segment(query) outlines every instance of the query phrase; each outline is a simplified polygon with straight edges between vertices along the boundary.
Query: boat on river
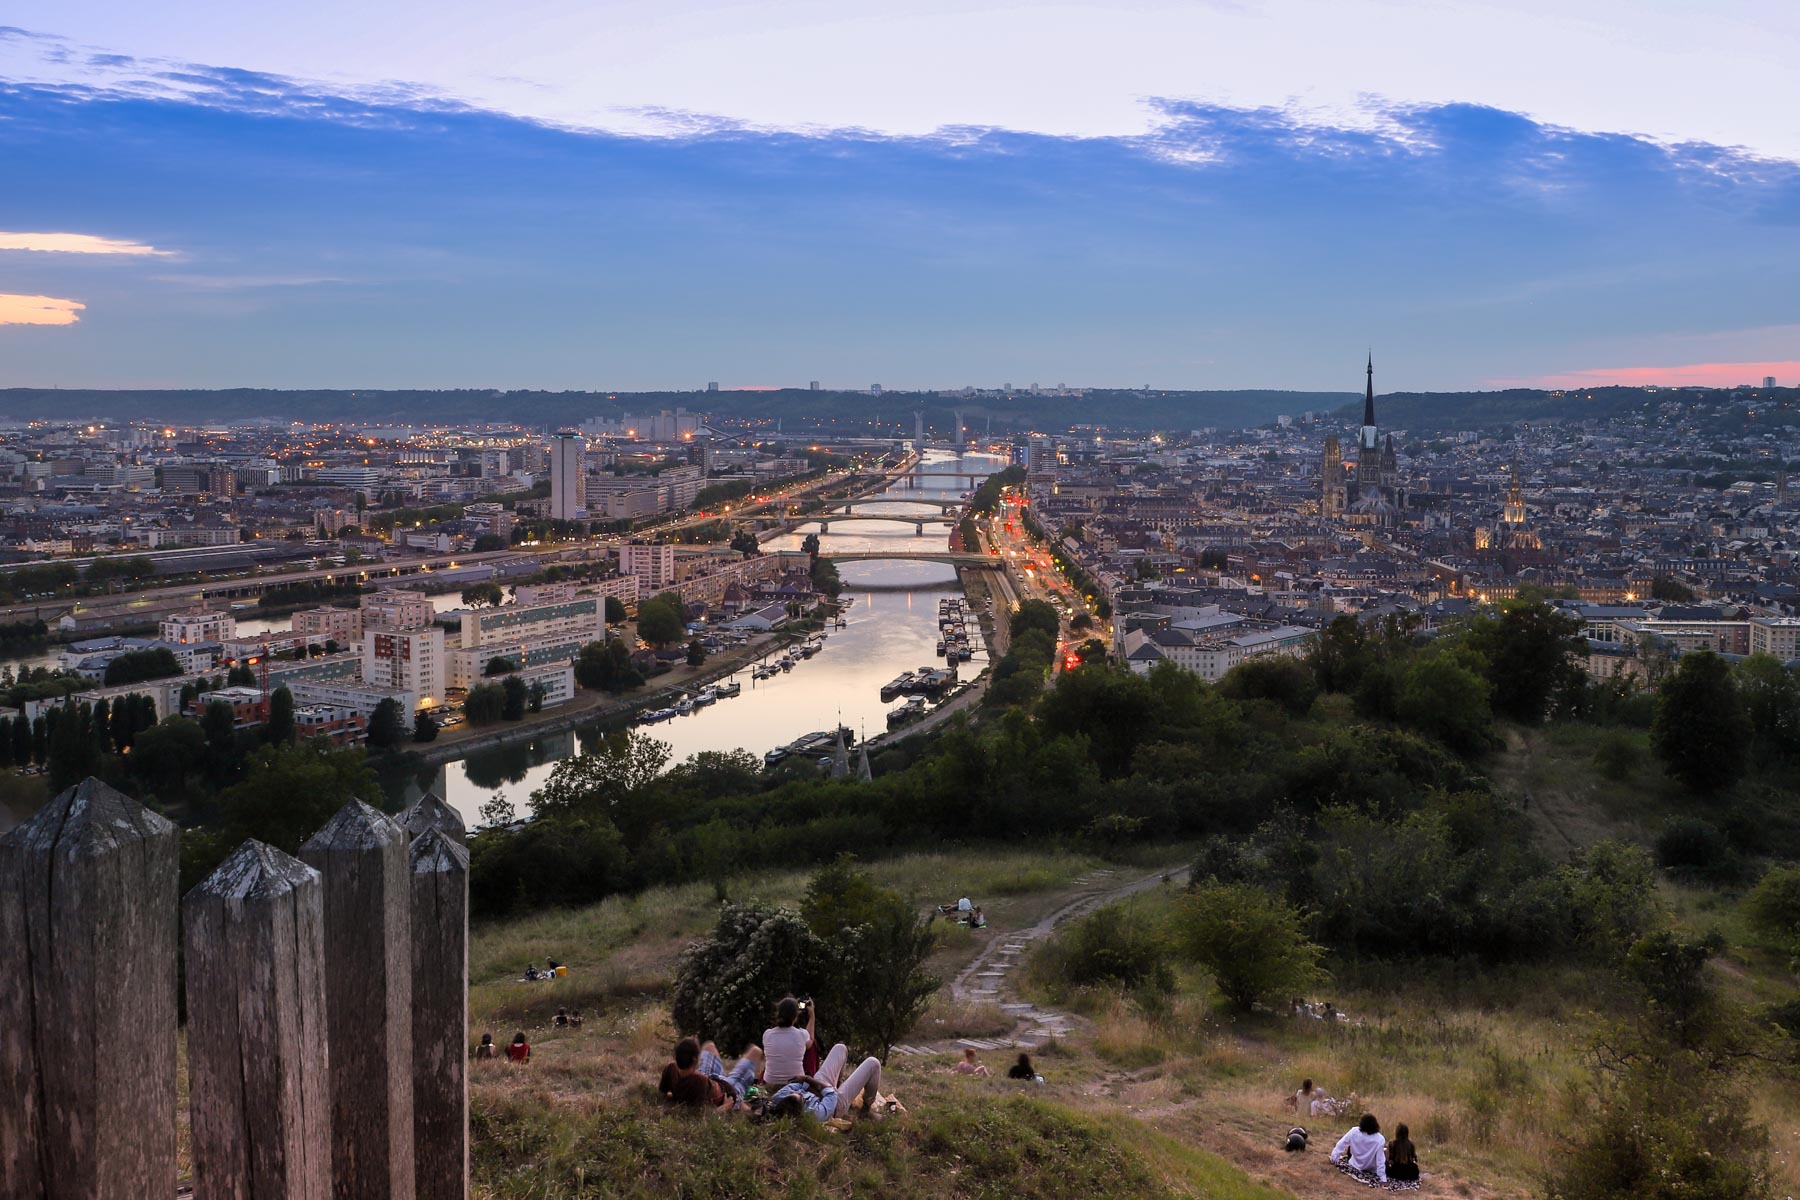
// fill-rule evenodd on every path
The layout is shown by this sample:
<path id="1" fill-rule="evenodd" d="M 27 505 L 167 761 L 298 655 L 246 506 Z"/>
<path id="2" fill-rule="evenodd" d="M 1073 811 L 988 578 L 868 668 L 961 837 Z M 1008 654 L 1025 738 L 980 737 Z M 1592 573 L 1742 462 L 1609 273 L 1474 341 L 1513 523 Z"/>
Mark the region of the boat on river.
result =
<path id="1" fill-rule="evenodd" d="M 886 723 L 890 729 L 909 723 L 922 717 L 927 710 L 927 701 L 925 697 L 915 695 L 902 704 L 889 711 L 886 715 Z"/>
<path id="2" fill-rule="evenodd" d="M 910 693 L 916 680 L 916 672 L 905 672 L 880 688 L 880 697 L 885 702 L 890 701 L 901 695 Z"/>
<path id="3" fill-rule="evenodd" d="M 698 707 L 708 706 L 716 702 L 718 695 L 716 689 L 708 687 L 694 694 L 692 698 L 694 705 Z"/>
<path id="4" fill-rule="evenodd" d="M 757 666 L 752 672 L 752 676 L 753 680 L 763 680 L 771 678 L 779 674 L 778 668 L 768 664 Z"/>
<path id="5" fill-rule="evenodd" d="M 742 690 L 742 684 L 734 679 L 725 683 L 717 685 L 714 689 L 717 699 L 734 698 L 740 695 Z"/>

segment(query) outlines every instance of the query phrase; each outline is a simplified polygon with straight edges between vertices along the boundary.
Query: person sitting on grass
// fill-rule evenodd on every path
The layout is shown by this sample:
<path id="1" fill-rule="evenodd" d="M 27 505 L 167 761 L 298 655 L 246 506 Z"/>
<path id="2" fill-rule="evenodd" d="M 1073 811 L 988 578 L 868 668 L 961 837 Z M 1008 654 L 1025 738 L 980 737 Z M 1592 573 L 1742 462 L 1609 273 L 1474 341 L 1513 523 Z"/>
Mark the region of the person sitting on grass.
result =
<path id="1" fill-rule="evenodd" d="M 1296 1112 L 1297 1116 L 1303 1118 L 1313 1114 L 1313 1103 L 1324 1096 L 1323 1090 L 1315 1088 L 1312 1078 L 1306 1078 L 1291 1098 L 1289 1102 Z"/>
<path id="2" fill-rule="evenodd" d="M 1041 1078 L 1037 1074 L 1027 1053 L 1021 1052 L 1015 1064 L 1009 1069 L 1008 1074 L 1009 1079 L 1033 1082 L 1041 1082 Z"/>
<path id="3" fill-rule="evenodd" d="M 493 1036 L 491 1032 L 484 1032 L 480 1043 L 473 1054 L 476 1059 L 495 1059 L 497 1051 L 493 1041 Z"/>
<path id="4" fill-rule="evenodd" d="M 990 1073 L 986 1065 L 979 1062 L 976 1049 L 971 1046 L 963 1050 L 963 1058 L 954 1065 L 953 1070 L 958 1074 L 988 1077 Z"/>
<path id="5" fill-rule="evenodd" d="M 700 1071 L 701 1047 L 696 1038 L 683 1037 L 674 1047 L 673 1061 L 665 1066 L 659 1085 L 659 1092 L 665 1101 L 677 1106 L 701 1109 L 728 1110 L 735 1106 L 736 1100 L 727 1094 L 719 1082 Z"/>
<path id="6" fill-rule="evenodd" d="M 1356 1126 L 1347 1131 L 1332 1150 L 1329 1160 L 1346 1174 L 1363 1182 L 1383 1184 L 1387 1183 L 1385 1147 L 1385 1139 L 1380 1132 L 1378 1122 L 1372 1114 L 1365 1113 Z"/>
<path id="7" fill-rule="evenodd" d="M 786 996 L 777 1005 L 775 1026 L 765 1030 L 761 1044 L 765 1057 L 763 1078 L 772 1090 L 808 1075 L 805 1066 L 806 1053 L 813 1045 L 813 1033 L 817 1012 L 816 1004 L 807 1004 L 804 1011 L 804 1025 L 798 1024 L 802 1011 L 801 1004 L 794 996 Z"/>
<path id="8" fill-rule="evenodd" d="M 1386 1147 L 1387 1163 L 1386 1172 L 1388 1180 L 1402 1183 L 1417 1183 L 1421 1177 L 1416 1150 L 1410 1139 L 1408 1126 L 1403 1123 L 1396 1125 L 1394 1138 Z"/>
<path id="9" fill-rule="evenodd" d="M 513 1040 L 506 1050 L 507 1059 L 511 1062 L 522 1064 L 529 1061 L 531 1053 L 531 1048 L 523 1031 L 517 1031 Z"/>

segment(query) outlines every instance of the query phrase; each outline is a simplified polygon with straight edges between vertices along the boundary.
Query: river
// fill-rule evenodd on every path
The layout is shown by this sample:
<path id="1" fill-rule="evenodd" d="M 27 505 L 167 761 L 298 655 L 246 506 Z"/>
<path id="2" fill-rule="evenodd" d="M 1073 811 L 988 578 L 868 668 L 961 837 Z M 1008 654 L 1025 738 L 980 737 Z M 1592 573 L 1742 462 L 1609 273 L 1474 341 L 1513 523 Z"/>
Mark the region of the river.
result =
<path id="1" fill-rule="evenodd" d="M 842 724 L 871 737 L 886 731 L 885 713 L 894 706 L 879 699 L 880 686 L 905 671 L 943 663 L 936 656 L 938 600 L 962 594 L 954 569 L 947 564 L 893 561 L 847 562 L 839 567 L 846 597 L 852 598 L 844 629 L 831 631 L 818 655 L 771 679 L 753 682 L 747 670 L 735 676 L 743 685 L 743 695 L 648 728 L 645 732 L 670 746 L 672 762 L 702 751 L 746 749 L 757 756 L 804 734 Z M 931 451 L 915 474 L 884 492 L 868 515 L 893 515 L 899 520 L 840 522 L 821 535 L 825 552 L 936 550 L 947 546 L 949 527 L 940 508 L 906 500 L 956 500 L 978 485 L 976 480 L 953 478 L 957 472 L 994 472 L 1006 464 L 996 456 Z M 584 744 L 621 724 L 615 719 L 454 761 L 425 775 L 388 781 L 395 800 L 409 800 L 429 786 L 475 825 L 481 805 L 501 794 L 524 816 L 529 794 L 547 778 L 556 761 L 573 754 Z M 769 549 L 798 549 L 806 534 L 819 528 L 815 521 L 765 544 Z M 962 666 L 962 677 L 970 678 L 985 665 L 985 653 L 978 649 L 975 660 Z M 919 519 L 927 520 L 922 536 L 915 529 Z"/>

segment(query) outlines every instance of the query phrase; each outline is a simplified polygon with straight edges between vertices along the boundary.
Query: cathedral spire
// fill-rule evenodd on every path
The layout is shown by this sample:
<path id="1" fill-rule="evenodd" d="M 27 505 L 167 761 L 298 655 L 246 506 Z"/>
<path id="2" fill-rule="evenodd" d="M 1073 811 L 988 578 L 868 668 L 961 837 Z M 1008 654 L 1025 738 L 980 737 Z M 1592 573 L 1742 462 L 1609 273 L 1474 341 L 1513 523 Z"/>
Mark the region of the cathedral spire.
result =
<path id="1" fill-rule="evenodd" d="M 1367 367 L 1367 379 L 1365 401 L 1365 409 L 1363 422 L 1364 426 L 1371 427 L 1376 425 L 1374 403 L 1372 356 L 1372 349 L 1369 355 Z"/>

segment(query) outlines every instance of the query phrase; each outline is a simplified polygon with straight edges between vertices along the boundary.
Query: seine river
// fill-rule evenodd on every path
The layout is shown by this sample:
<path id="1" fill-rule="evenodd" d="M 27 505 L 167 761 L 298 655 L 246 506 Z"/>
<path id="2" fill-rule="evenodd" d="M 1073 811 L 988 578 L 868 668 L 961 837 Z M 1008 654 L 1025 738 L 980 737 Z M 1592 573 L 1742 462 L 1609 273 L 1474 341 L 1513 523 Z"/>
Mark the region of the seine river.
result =
<path id="1" fill-rule="evenodd" d="M 819 654 L 770 679 L 754 682 L 746 669 L 735 676 L 743 685 L 742 695 L 647 728 L 645 732 L 670 746 L 672 762 L 705 750 L 747 750 L 758 755 L 810 732 L 842 724 L 873 737 L 886 731 L 885 713 L 894 705 L 880 700 L 879 687 L 902 672 L 943 663 L 936 655 L 938 600 L 962 594 L 953 568 L 945 564 L 884 561 L 842 563 L 843 596 L 852 598 L 844 630 L 831 630 Z M 910 479 L 884 493 L 866 515 L 892 516 L 900 519 L 835 524 L 822 536 L 826 552 L 942 549 L 948 544 L 949 526 L 936 505 L 907 504 L 908 499 L 957 500 L 978 483 L 957 473 L 997 471 L 1005 461 L 989 455 L 932 452 Z M 546 779 L 555 763 L 621 723 L 617 719 L 453 761 L 425 777 L 389 781 L 396 800 L 411 800 L 426 786 L 436 790 L 474 825 L 481 805 L 501 793 L 525 816 L 530 793 Z M 815 522 L 765 544 L 772 549 L 797 549 Z M 981 668 L 986 655 L 978 649 L 975 661 L 962 667 L 965 679 Z M 916 532 L 919 519 L 927 520 L 923 534 Z"/>

